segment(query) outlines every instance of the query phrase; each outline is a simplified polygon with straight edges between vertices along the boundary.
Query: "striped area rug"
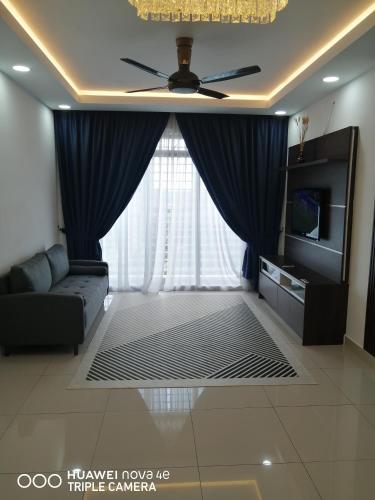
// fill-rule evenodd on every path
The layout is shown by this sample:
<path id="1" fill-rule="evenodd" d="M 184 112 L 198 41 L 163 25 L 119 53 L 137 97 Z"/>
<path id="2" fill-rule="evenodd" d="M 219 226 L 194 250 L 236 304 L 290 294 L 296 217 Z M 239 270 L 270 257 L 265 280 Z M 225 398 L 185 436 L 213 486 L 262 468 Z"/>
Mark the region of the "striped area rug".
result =
<path id="1" fill-rule="evenodd" d="M 243 298 L 241 293 L 207 293 L 178 293 L 142 299 L 129 301 L 129 294 L 119 294 L 105 317 L 72 383 L 71 388 L 96 387 L 185 387 L 202 386 L 286 384 L 314 383 L 302 366 L 284 352 L 283 346 L 267 332 Z"/>

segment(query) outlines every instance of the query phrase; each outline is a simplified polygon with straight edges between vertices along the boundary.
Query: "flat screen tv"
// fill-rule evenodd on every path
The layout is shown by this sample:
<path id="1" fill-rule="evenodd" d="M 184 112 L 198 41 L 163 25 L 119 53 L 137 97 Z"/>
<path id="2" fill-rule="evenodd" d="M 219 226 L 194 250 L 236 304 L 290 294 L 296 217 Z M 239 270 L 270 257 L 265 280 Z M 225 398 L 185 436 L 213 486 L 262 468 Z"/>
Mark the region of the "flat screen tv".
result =
<path id="1" fill-rule="evenodd" d="M 315 240 L 320 240 L 320 219 L 321 211 L 322 189 L 317 189 L 307 188 L 293 191 L 292 208 L 292 233 L 298 235 Z"/>

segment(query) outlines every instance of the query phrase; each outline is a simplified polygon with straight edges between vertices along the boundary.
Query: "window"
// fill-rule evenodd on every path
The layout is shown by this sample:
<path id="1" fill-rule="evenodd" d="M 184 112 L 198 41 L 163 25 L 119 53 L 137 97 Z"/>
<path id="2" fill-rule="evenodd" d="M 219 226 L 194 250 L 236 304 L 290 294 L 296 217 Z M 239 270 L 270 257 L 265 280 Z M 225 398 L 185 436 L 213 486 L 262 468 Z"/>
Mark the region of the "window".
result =
<path id="1" fill-rule="evenodd" d="M 224 288 L 240 286 L 240 273 L 245 245 L 226 224 L 212 201 L 191 159 L 174 117 L 172 117 L 158 145 L 153 158 L 138 188 L 128 206 L 107 235 L 102 239 L 103 258 L 110 263 L 110 284 L 113 290 L 125 290 L 138 289 L 150 291 L 204 288 Z"/>

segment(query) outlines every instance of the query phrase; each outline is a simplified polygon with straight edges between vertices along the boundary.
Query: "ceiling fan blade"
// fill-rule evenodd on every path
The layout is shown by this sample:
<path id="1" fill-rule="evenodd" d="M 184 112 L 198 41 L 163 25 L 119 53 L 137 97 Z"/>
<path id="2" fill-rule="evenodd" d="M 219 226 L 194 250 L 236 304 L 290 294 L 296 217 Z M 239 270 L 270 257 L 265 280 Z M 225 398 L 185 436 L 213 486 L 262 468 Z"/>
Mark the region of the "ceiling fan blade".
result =
<path id="1" fill-rule="evenodd" d="M 261 71 L 260 67 L 256 65 L 252 66 L 236 69 L 238 70 L 233 70 L 212 75 L 207 76 L 201 79 L 201 83 L 207 83 L 218 82 L 227 80 L 234 79 L 253 74 L 257 73 Z"/>
<path id="2" fill-rule="evenodd" d="M 228 95 L 212 90 L 204 88 L 199 88 L 198 93 L 209 97 L 218 98 L 216 99 L 221 99 L 229 97 Z"/>
<path id="3" fill-rule="evenodd" d="M 121 58 L 122 61 L 134 66 L 144 71 L 152 74 L 161 78 L 167 79 L 170 77 L 164 73 L 149 67 L 129 58 Z"/>
<path id="4" fill-rule="evenodd" d="M 169 87 L 167 86 L 158 86 L 160 87 L 155 87 L 151 88 L 141 89 L 126 91 L 126 93 L 131 93 L 144 92 L 156 90 L 162 89 L 166 89 Z"/>

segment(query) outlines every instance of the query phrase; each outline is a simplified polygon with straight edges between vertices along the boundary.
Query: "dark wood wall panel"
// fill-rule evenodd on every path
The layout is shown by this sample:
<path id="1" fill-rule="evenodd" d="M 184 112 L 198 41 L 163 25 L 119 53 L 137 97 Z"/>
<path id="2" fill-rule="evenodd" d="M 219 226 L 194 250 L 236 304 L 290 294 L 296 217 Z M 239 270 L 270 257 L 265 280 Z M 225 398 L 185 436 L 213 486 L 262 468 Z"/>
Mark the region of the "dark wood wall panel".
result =
<path id="1" fill-rule="evenodd" d="M 350 145 L 351 141 L 351 135 L 353 127 L 348 127 L 338 131 L 328 134 L 306 142 L 304 153 L 305 161 L 313 161 L 319 159 L 325 158 L 337 160 L 341 159 L 347 161 L 350 159 L 351 151 Z M 299 146 L 297 145 L 289 148 L 289 164 L 296 163 L 299 153 Z"/>
<path id="2" fill-rule="evenodd" d="M 288 201 L 292 201 L 292 191 L 302 187 L 307 188 L 319 188 L 324 190 L 323 201 L 325 204 L 346 205 L 347 167 L 347 163 L 336 163 L 330 164 L 326 164 L 295 169 L 288 172 Z"/>
<path id="3" fill-rule="evenodd" d="M 297 262 L 301 265 L 305 266 L 324 276 L 336 282 L 341 282 L 342 255 L 319 247 L 319 246 L 311 244 L 295 237 L 286 236 L 285 241 L 285 255 L 289 258 Z"/>
<path id="4" fill-rule="evenodd" d="M 350 242 L 356 149 L 358 131 L 358 127 L 349 127 L 306 142 L 304 151 L 305 163 L 294 169 L 299 151 L 299 145 L 289 148 L 288 164 L 293 167 L 288 170 L 287 192 L 285 255 L 305 266 L 338 282 L 347 281 L 350 250 Z M 294 190 L 304 188 L 318 188 L 323 190 L 321 222 L 321 239 L 317 242 L 295 235 L 291 238 L 292 199 Z M 326 160 L 325 163 L 309 165 L 308 161 Z"/>

